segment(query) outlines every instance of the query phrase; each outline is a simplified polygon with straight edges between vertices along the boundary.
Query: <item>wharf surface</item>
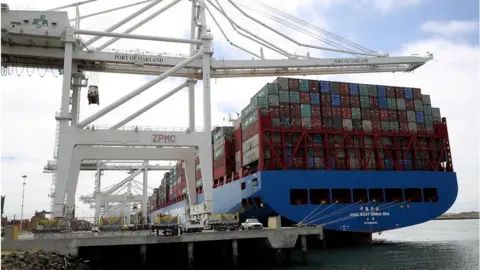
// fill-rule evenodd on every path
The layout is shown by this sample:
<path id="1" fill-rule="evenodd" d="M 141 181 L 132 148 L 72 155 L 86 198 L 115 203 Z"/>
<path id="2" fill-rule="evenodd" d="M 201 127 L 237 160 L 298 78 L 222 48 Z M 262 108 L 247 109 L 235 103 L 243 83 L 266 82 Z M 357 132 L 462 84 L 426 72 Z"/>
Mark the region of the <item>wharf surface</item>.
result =
<path id="1" fill-rule="evenodd" d="M 238 264 L 238 242 L 253 240 L 261 241 L 267 248 L 275 250 L 279 255 L 284 256 L 282 251 L 291 250 L 296 246 L 299 240 L 302 254 L 302 259 L 306 264 L 307 258 L 307 236 L 316 238 L 321 241 L 324 240 L 324 232 L 322 227 L 285 227 L 273 229 L 266 228 L 261 230 L 233 231 L 205 231 L 201 233 L 186 233 L 175 236 L 158 236 L 154 233 L 149 231 L 123 232 L 103 232 L 96 235 L 87 232 L 83 233 L 66 233 L 38 234 L 33 236 L 33 239 L 27 240 L 13 240 L 13 228 L 7 228 L 6 234 L 2 246 L 2 250 L 21 251 L 31 251 L 40 249 L 44 251 L 54 252 L 73 255 L 78 255 L 80 249 L 90 248 L 138 246 L 141 257 L 146 257 L 146 249 L 155 246 L 164 246 L 170 244 L 185 244 L 187 247 L 187 256 L 189 264 L 193 265 L 195 244 L 209 243 L 215 246 L 215 242 L 222 243 L 231 242 L 231 251 L 234 264 Z"/>

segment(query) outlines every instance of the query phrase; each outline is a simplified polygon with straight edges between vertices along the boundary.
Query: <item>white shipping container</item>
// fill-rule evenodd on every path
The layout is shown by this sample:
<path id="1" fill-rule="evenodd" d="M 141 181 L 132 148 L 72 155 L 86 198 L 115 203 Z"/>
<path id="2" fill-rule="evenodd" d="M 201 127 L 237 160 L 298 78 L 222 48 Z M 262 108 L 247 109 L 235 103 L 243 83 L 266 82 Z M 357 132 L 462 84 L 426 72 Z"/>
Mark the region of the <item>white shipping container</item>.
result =
<path id="1" fill-rule="evenodd" d="M 243 156 L 243 164 L 247 165 L 259 160 L 259 151 L 260 149 L 258 145 L 254 147 L 247 151 L 244 151 Z"/>
<path id="2" fill-rule="evenodd" d="M 246 140 L 242 143 L 242 149 L 244 152 L 249 150 L 259 145 L 259 135 L 258 133 L 256 134 L 250 138 Z"/>
<path id="3" fill-rule="evenodd" d="M 240 170 L 242 167 L 242 163 L 241 162 L 237 162 L 236 164 L 235 162 L 235 170 Z"/>
<path id="4" fill-rule="evenodd" d="M 362 120 L 362 124 L 364 131 L 368 132 L 372 132 L 372 124 L 370 120 Z"/>
<path id="5" fill-rule="evenodd" d="M 315 157 L 314 160 L 314 164 L 316 169 L 324 169 L 324 165 L 320 157 Z"/>
<path id="6" fill-rule="evenodd" d="M 361 169 L 361 166 L 359 161 L 356 156 L 354 157 L 351 156 L 350 159 L 350 168 L 353 169 Z"/>
<path id="7" fill-rule="evenodd" d="M 340 158 L 344 158 L 345 156 L 345 150 L 344 149 L 340 149 L 338 152 L 338 157 Z M 333 150 L 336 152 L 334 152 L 336 155 L 337 150 Z"/>
<path id="8" fill-rule="evenodd" d="M 412 131 L 416 132 L 417 130 L 417 124 L 415 123 L 408 123 L 408 127 L 410 131 Z"/>
<path id="9" fill-rule="evenodd" d="M 343 119 L 343 126 L 344 130 L 351 131 L 352 131 L 353 128 L 352 119 Z"/>
<path id="10" fill-rule="evenodd" d="M 405 99 L 397 99 L 397 108 L 401 110 L 405 110 L 406 108 L 406 103 Z"/>
<path id="11" fill-rule="evenodd" d="M 414 107 L 416 111 L 423 111 L 423 102 L 420 100 L 414 100 Z"/>
<path id="12" fill-rule="evenodd" d="M 373 144 L 373 137 L 367 136 L 365 137 L 364 138 L 364 145 L 367 146 L 372 146 Z"/>
<path id="13" fill-rule="evenodd" d="M 378 151 L 378 155 L 379 159 L 384 159 L 385 157 L 385 155 L 383 149 L 379 149 Z"/>
<path id="14" fill-rule="evenodd" d="M 241 162 L 241 151 L 237 151 L 235 154 L 235 163 L 237 163 Z"/>
<path id="15" fill-rule="evenodd" d="M 224 137 L 221 137 L 221 138 L 214 142 L 214 148 L 215 150 L 220 148 L 220 147 L 224 145 L 225 141 Z"/>
<path id="16" fill-rule="evenodd" d="M 380 139 L 383 144 L 387 146 L 391 145 L 393 144 L 392 139 L 391 137 L 381 137 Z"/>

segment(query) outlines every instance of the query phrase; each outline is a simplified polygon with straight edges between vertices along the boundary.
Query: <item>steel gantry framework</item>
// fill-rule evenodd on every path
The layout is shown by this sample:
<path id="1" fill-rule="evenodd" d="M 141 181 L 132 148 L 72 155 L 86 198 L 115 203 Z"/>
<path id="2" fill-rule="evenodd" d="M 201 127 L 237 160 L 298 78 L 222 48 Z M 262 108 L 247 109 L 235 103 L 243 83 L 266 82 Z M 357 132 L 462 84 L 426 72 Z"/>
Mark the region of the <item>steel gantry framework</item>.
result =
<path id="1" fill-rule="evenodd" d="M 75 194 L 82 160 L 181 160 L 185 160 L 188 200 L 191 214 L 198 215 L 212 212 L 213 198 L 212 190 L 211 113 L 211 101 L 210 82 L 211 78 L 228 78 L 249 77 L 391 72 L 410 72 L 423 65 L 434 57 L 429 53 L 426 57 L 412 56 L 391 57 L 387 54 L 379 54 L 269 6 L 257 1 L 223 0 L 191 0 L 191 34 L 189 39 L 130 34 L 136 29 L 180 2 L 188 0 L 172 0 L 160 9 L 121 33 L 113 31 L 139 15 L 164 1 L 144 1 L 129 5 L 147 4 L 140 9 L 103 31 L 85 30 L 80 29 L 81 19 L 102 14 L 127 7 L 119 7 L 80 17 L 79 6 L 95 0 L 68 5 L 47 11 L 33 11 L 11 10 L 6 4 L 2 4 L 2 72 L 7 75 L 11 67 L 32 67 L 61 70 L 63 74 L 61 109 L 56 118 L 58 122 L 58 147 L 55 151 L 56 163 L 56 177 L 53 183 L 54 217 L 71 217 L 74 207 Z M 135 74 L 158 75 L 150 81 L 83 120 L 79 121 L 79 93 L 87 84 L 84 71 Z M 140 129 L 120 128 L 184 87 L 188 87 L 189 99 L 189 128 L 180 131 L 168 130 L 147 131 Z M 170 76 L 185 77 L 186 81 L 168 93 L 108 129 L 87 129 L 88 125 Z M 184 57 L 147 53 L 117 53 L 103 50 L 121 38 L 190 44 L 190 57 Z M 352 58 L 319 58 L 291 53 L 244 26 L 227 12 L 224 5 L 228 5 L 248 20 L 298 46 L 315 50 L 321 50 L 352 55 Z M 256 58 L 251 60 L 218 60 L 213 57 L 213 36 L 207 25 L 208 14 L 228 43 Z M 301 43 L 290 36 L 252 15 L 258 13 L 287 27 L 314 37 L 322 46 Z M 259 53 L 255 53 L 233 42 L 218 21 L 219 16 L 225 19 L 238 35 L 260 45 Z M 198 129 L 195 122 L 194 91 L 196 80 L 203 80 L 203 129 Z M 197 205 L 195 191 L 195 153 L 199 153 L 205 199 L 203 205 Z M 263 49 L 279 54 L 286 59 L 266 59 Z M 67 12 L 58 10 L 70 7 L 76 7 L 76 19 L 69 19 Z M 107 43 L 92 47 L 102 37 L 113 37 Z M 85 41 L 84 36 L 94 36 Z M 70 21 L 75 21 L 74 26 L 70 25 Z"/>

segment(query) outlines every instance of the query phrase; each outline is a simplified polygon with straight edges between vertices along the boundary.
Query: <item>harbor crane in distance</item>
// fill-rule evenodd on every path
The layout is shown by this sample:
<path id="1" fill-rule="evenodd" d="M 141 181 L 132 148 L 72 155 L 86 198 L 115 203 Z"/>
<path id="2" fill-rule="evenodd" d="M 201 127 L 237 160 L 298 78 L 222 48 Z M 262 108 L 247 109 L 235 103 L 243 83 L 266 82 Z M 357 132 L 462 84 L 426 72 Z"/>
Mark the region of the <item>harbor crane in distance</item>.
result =
<path id="1" fill-rule="evenodd" d="M 198 217 L 213 212 L 211 133 L 211 79 L 226 78 L 338 74 L 392 72 L 411 72 L 432 59 L 434 55 L 418 56 L 391 56 L 370 50 L 256 0 L 191 0 L 191 38 L 178 38 L 131 34 L 134 30 L 178 4 L 188 0 L 154 1 L 142 1 L 141 8 L 102 31 L 81 29 L 80 24 L 82 18 L 96 16 L 126 7 L 119 7 L 86 15 L 80 16 L 79 6 L 97 2 L 92 0 L 71 4 L 45 11 L 13 10 L 6 4 L 1 5 L 2 75 L 11 74 L 11 68 L 33 67 L 40 69 L 61 70 L 63 75 L 61 107 L 55 118 L 58 122 L 54 154 L 56 169 L 51 183 L 54 217 L 71 219 L 74 211 L 76 189 L 82 160 L 184 160 L 187 183 L 188 214 Z M 84 72 L 97 72 L 151 75 L 155 77 L 148 82 L 82 120 L 79 119 L 79 94 L 82 88 L 89 86 Z M 129 128 L 123 126 L 183 88 L 188 88 L 189 123 L 187 128 L 181 130 Z M 160 82 L 171 76 L 187 78 L 183 83 L 110 128 L 88 128 L 98 119 Z M 121 53 L 104 50 L 121 38 L 154 42 L 159 41 L 190 45 L 190 57 L 146 53 Z M 231 9 L 240 14 L 242 18 L 268 30 L 289 42 L 304 48 L 342 54 L 340 58 L 320 58 L 292 53 L 264 38 L 253 29 L 249 29 L 231 15 Z M 253 56 L 252 60 L 218 60 L 213 57 L 213 35 L 207 24 L 207 15 L 211 18 L 226 41 L 234 47 Z M 258 13 L 287 27 L 306 34 L 318 40 L 318 44 L 303 44 L 254 15 Z M 197 128 L 195 121 L 195 107 L 194 88 L 197 80 L 203 80 L 203 128 Z M 234 42 L 223 29 L 228 26 L 233 28 L 238 35 L 260 45 L 259 52 L 254 52 Z M 199 154 L 205 201 L 197 204 L 195 185 L 195 157 Z M 161 8 L 121 33 L 114 30 L 161 3 Z M 69 18 L 65 8 L 75 8 L 77 16 L 73 19 Z M 264 54 L 264 49 L 282 58 L 268 59 Z M 96 42 L 102 37 L 112 37 L 104 45 Z M 96 85 L 90 93 L 100 93 Z M 98 103 L 99 99 L 92 96 L 91 103 Z M 218 18 L 226 20 L 227 24 L 220 24 Z"/>

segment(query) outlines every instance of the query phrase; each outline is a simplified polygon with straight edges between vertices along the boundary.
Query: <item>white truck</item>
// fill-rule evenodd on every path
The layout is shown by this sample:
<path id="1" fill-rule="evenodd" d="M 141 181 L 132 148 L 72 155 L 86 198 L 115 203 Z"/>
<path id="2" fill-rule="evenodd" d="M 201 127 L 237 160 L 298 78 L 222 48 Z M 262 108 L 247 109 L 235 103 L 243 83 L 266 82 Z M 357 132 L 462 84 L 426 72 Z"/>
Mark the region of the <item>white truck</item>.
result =
<path id="1" fill-rule="evenodd" d="M 248 220 L 247 218 L 245 222 L 241 224 L 240 229 L 243 230 L 250 230 L 259 229 L 263 229 L 263 225 L 255 218 L 249 218 Z"/>
<path id="2" fill-rule="evenodd" d="M 191 220 L 187 220 L 182 224 L 181 229 L 182 233 L 197 232 L 202 232 L 203 230 L 203 226 L 199 220 L 193 219 Z"/>

